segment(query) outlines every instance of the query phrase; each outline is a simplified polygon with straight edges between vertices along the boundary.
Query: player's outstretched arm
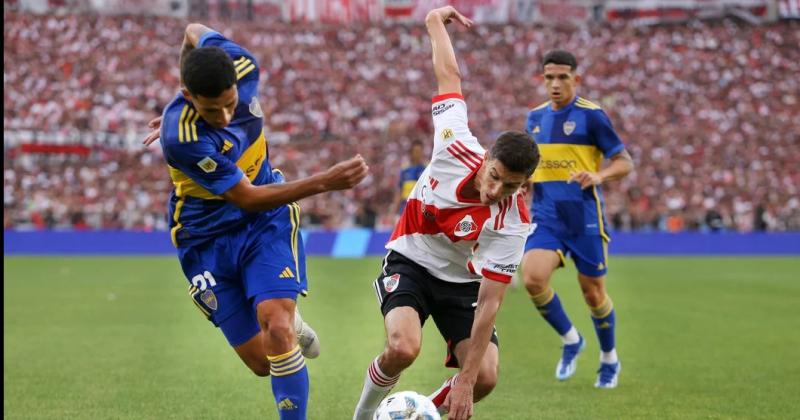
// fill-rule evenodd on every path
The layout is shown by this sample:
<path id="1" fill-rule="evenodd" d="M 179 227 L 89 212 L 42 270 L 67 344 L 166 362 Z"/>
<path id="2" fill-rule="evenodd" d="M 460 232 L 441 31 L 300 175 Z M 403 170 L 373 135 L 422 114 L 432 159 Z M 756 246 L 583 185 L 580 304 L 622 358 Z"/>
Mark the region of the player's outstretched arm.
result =
<path id="1" fill-rule="evenodd" d="M 361 156 L 357 155 L 353 158 L 339 163 L 326 171 L 300 180 L 278 184 L 271 184 L 255 186 L 251 184 L 248 178 L 244 177 L 234 186 L 222 194 L 224 199 L 245 210 L 253 212 L 269 210 L 279 206 L 288 204 L 310 196 L 325 192 L 339 190 L 350 189 L 362 181 L 368 173 L 369 168 Z"/>
<path id="2" fill-rule="evenodd" d="M 475 385 L 482 360 L 488 347 L 495 323 L 496 315 L 502 302 L 508 284 L 483 278 L 479 290 L 477 304 L 468 347 L 467 355 L 461 366 L 457 382 L 448 395 L 445 405 L 449 408 L 448 420 L 465 420 L 471 418 L 473 413 L 473 389 Z"/>
<path id="3" fill-rule="evenodd" d="M 198 23 L 191 23 L 185 28 L 184 38 L 181 49 L 179 63 L 179 68 L 182 68 L 182 64 L 186 56 L 192 50 L 197 46 L 201 38 L 205 33 L 212 32 L 213 29 Z"/>
<path id="4" fill-rule="evenodd" d="M 451 40 L 447 31 L 445 25 L 455 20 L 468 28 L 472 25 L 472 21 L 464 16 L 451 6 L 447 6 L 430 11 L 425 18 L 426 26 L 431 40 L 433 65 L 438 87 L 438 94 L 455 93 L 461 94 L 461 77 Z"/>

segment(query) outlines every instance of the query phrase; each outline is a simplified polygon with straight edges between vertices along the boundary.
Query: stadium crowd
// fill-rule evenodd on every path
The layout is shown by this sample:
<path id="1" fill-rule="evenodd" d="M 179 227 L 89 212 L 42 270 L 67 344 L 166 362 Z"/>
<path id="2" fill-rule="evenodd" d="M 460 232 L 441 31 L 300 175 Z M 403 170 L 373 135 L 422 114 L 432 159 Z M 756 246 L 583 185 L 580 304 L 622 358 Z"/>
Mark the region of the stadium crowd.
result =
<path id="1" fill-rule="evenodd" d="M 799 230 L 800 222 L 800 26 L 795 21 L 756 27 L 725 20 L 653 27 L 595 26 L 580 29 L 482 25 L 455 35 L 473 132 L 485 144 L 506 129 L 522 129 L 528 108 L 545 101 L 538 60 L 547 49 L 561 47 L 575 52 L 585 79 L 578 93 L 606 109 L 637 164 L 636 172 L 623 181 L 605 186 L 608 222 L 617 230 Z M 178 53 L 185 22 L 171 18 L 75 15 L 58 16 L 4 13 L 4 137 L 20 131 L 75 138 L 90 147 L 88 154 L 26 152 L 18 142 L 4 142 L 4 228 L 167 229 L 165 210 L 171 184 L 158 147 L 128 147 L 95 141 L 101 134 L 141 140 L 147 132 L 146 124 L 166 105 L 178 88 Z M 356 153 L 364 155 L 373 173 L 355 190 L 310 198 L 302 203 L 305 224 L 330 228 L 357 225 L 387 227 L 393 221 L 389 208 L 410 141 L 431 139 L 430 104 L 434 83 L 424 26 L 335 26 L 208 22 L 213 27 L 248 47 L 261 62 L 261 93 L 272 163 L 291 178 L 307 176 Z"/>

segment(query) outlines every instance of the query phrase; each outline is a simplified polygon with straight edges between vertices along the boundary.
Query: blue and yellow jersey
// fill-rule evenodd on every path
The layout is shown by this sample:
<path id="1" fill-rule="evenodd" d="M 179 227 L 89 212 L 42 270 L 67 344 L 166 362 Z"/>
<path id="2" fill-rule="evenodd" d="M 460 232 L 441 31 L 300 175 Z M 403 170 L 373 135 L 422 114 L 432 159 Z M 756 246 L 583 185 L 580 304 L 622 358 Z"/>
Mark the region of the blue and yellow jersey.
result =
<path id="1" fill-rule="evenodd" d="M 254 186 L 278 182 L 279 174 L 273 172 L 268 160 L 267 144 L 263 131 L 263 116 L 258 100 L 257 91 L 259 76 L 258 63 L 250 52 L 216 32 L 210 32 L 202 35 L 197 47 L 216 46 L 221 48 L 233 58 L 237 74 L 238 103 L 232 121 L 227 127 L 220 129 L 213 128 L 205 122 L 187 99 L 180 93 L 168 104 L 162 115 L 161 144 L 174 187 L 169 203 L 170 230 L 173 244 L 178 247 L 193 245 L 247 223 L 256 213 L 247 212 L 224 200 L 220 195 L 234 186 L 246 175 Z"/>
<path id="2" fill-rule="evenodd" d="M 599 106 L 583 98 L 577 96 L 569 105 L 556 111 L 552 110 L 549 101 L 529 111 L 526 127 L 526 131 L 532 135 L 538 144 L 541 157 L 540 163 L 533 175 L 533 222 L 541 226 L 546 226 L 561 234 L 576 235 L 600 235 L 608 239 L 603 216 L 604 203 L 600 185 L 582 190 L 579 183 L 567 183 L 573 172 L 586 171 L 596 172 L 600 170 L 603 159 L 612 157 L 624 150 L 624 145 L 614 130 L 608 117 Z"/>
<path id="3" fill-rule="evenodd" d="M 405 206 L 406 200 L 415 186 L 417 181 L 420 177 L 425 169 L 427 165 L 416 165 L 402 168 L 398 185 L 401 191 L 402 201 L 398 209 L 398 214 L 401 214 Z"/>

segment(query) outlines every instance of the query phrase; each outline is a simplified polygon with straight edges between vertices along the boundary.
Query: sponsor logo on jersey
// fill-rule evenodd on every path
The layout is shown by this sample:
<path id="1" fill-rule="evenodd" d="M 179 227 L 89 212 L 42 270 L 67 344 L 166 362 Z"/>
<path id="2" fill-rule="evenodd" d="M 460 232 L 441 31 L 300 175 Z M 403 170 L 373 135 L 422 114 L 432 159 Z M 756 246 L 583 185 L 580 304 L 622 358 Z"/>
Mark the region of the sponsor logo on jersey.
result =
<path id="1" fill-rule="evenodd" d="M 579 163 L 575 160 L 558 160 L 542 159 L 537 167 L 539 169 L 577 169 Z"/>
<path id="2" fill-rule="evenodd" d="M 197 164 L 203 171 L 207 173 L 211 173 L 215 171 L 217 167 L 217 163 L 210 157 L 206 157 L 197 163 Z"/>
<path id="3" fill-rule="evenodd" d="M 206 289 L 208 290 L 203 291 L 200 298 L 206 306 L 212 310 L 217 310 L 218 306 L 218 302 L 215 295 L 211 289 Z"/>
<path id="4" fill-rule="evenodd" d="M 437 105 L 432 108 L 432 114 L 433 116 L 437 116 L 445 112 L 453 107 L 455 105 L 451 102 L 449 103 L 445 102 L 447 103 L 442 103 Z"/>
<path id="5" fill-rule="evenodd" d="M 518 265 L 516 264 L 493 264 L 488 268 L 492 271 L 498 273 L 513 274 L 517 271 Z"/>
<path id="6" fill-rule="evenodd" d="M 249 111 L 255 116 L 261 118 L 263 117 L 263 112 L 256 96 L 253 96 L 249 105 Z"/>
<path id="7" fill-rule="evenodd" d="M 455 225 L 454 235 L 458 237 L 464 237 L 478 230 L 478 225 L 474 221 L 471 215 L 467 215 Z"/>
<path id="8" fill-rule="evenodd" d="M 384 289 L 385 289 L 387 293 L 391 293 L 398 288 L 400 278 L 400 274 L 394 274 L 383 278 Z"/>
<path id="9" fill-rule="evenodd" d="M 454 137 L 454 133 L 452 129 L 447 128 L 441 131 L 441 137 L 445 140 L 447 140 Z"/>
<path id="10" fill-rule="evenodd" d="M 576 126 L 575 122 L 570 120 L 563 123 L 563 130 L 566 135 L 570 135 L 574 130 Z"/>

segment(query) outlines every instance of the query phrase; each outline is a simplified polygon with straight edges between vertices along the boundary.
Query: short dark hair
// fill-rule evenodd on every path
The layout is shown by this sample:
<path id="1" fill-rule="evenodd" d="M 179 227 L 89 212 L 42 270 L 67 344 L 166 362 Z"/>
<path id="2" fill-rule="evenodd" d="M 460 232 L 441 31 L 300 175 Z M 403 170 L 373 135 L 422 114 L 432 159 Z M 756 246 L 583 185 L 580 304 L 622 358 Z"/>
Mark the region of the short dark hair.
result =
<path id="1" fill-rule="evenodd" d="M 422 141 L 418 140 L 413 140 L 411 144 L 410 150 L 417 146 L 422 147 L 424 148 L 424 144 Z"/>
<path id="2" fill-rule="evenodd" d="M 547 52 L 544 56 L 542 64 L 542 68 L 548 64 L 568 65 L 573 72 L 576 69 L 578 64 L 575 56 L 571 53 L 565 50 L 556 49 Z"/>
<path id="3" fill-rule="evenodd" d="M 193 49 L 186 56 L 181 64 L 181 80 L 188 91 L 192 94 L 212 98 L 218 97 L 226 90 L 232 87 L 236 81 L 236 72 L 232 59 L 222 48 L 210 46 Z"/>
<path id="4" fill-rule="evenodd" d="M 540 155 L 538 147 L 533 137 L 527 133 L 518 131 L 507 131 L 500 134 L 492 146 L 489 153 L 490 158 L 499 160 L 509 171 L 516 173 L 522 173 L 529 177 L 532 174 L 539 163 Z"/>

